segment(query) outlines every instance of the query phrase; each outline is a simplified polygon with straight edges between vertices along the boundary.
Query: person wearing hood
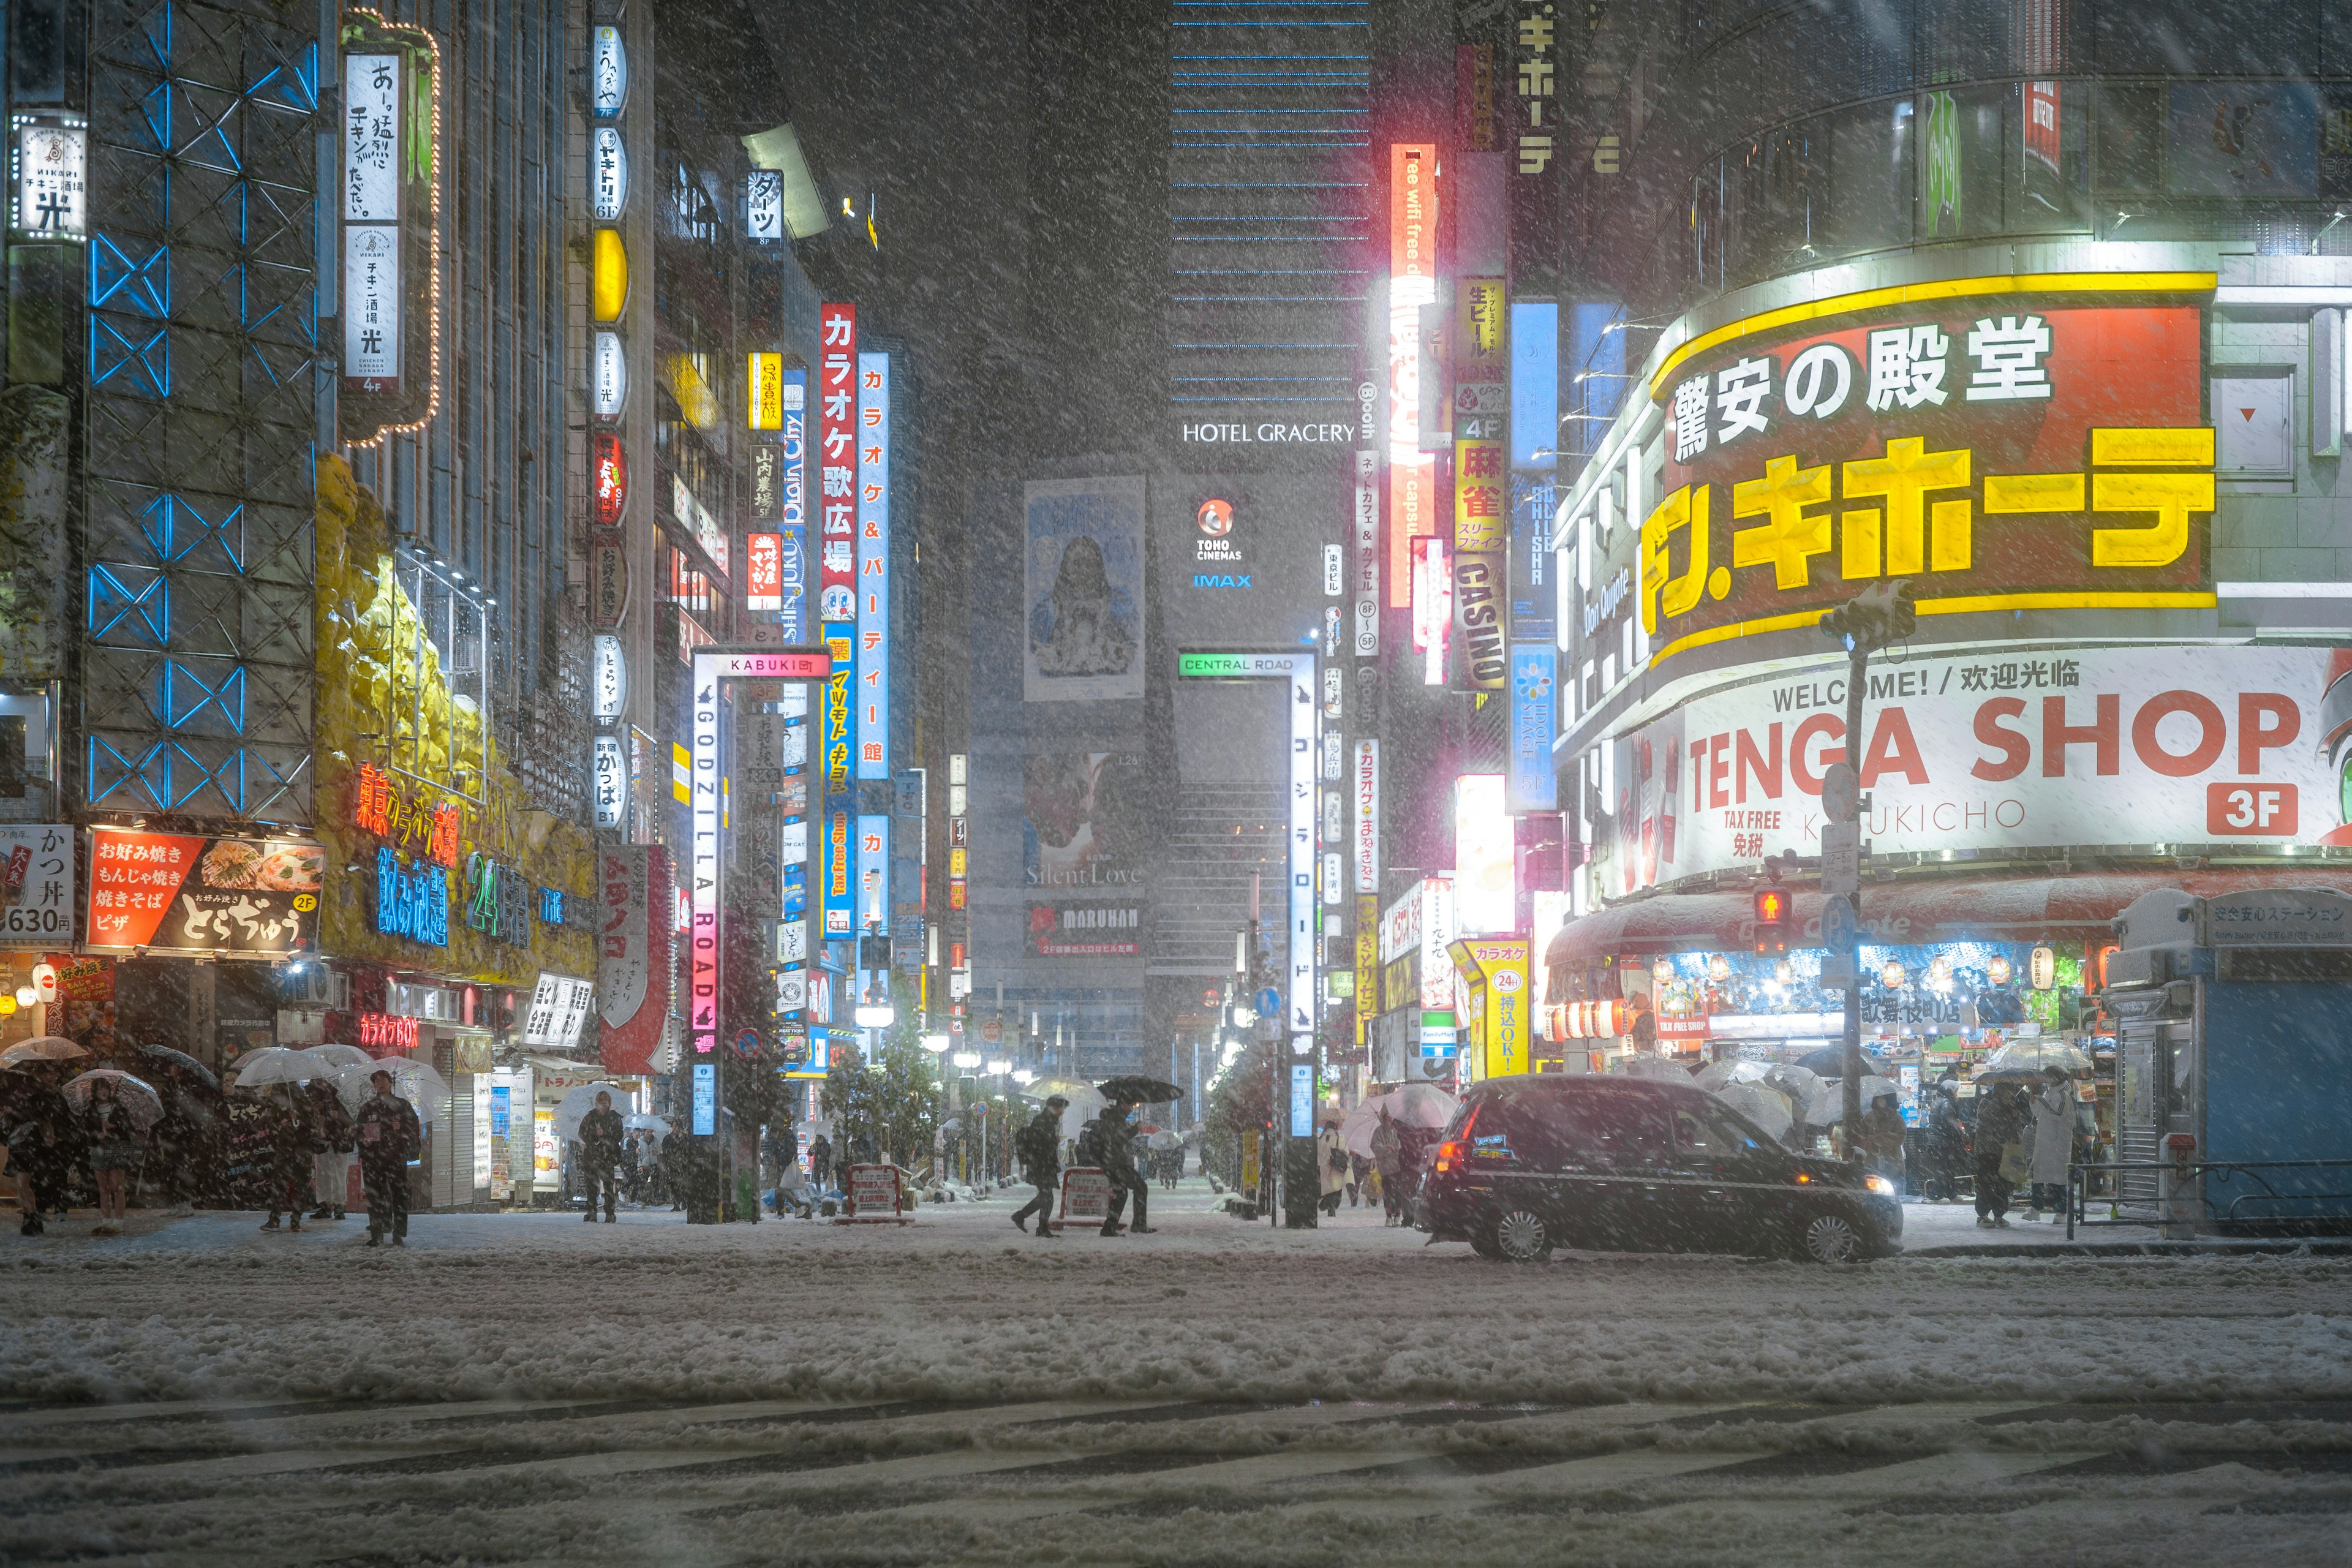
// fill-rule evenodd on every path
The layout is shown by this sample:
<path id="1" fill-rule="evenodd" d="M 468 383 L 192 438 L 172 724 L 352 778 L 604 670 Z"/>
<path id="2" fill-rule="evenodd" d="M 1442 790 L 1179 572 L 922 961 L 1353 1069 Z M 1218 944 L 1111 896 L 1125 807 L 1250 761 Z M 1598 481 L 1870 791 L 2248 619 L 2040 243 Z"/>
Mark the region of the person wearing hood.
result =
<path id="1" fill-rule="evenodd" d="M 1394 1226 L 1402 1221 L 1403 1142 L 1398 1125 L 1385 1104 L 1377 1110 L 1377 1124 L 1370 1140 L 1373 1164 L 1376 1171 L 1384 1213 L 1384 1226 Z"/>
<path id="2" fill-rule="evenodd" d="M 1979 1100 L 1974 1138 L 1975 1205 L 1979 1227 L 2009 1228 L 2007 1212 L 2013 1186 L 2002 1173 L 2007 1148 L 2022 1141 L 2029 1113 L 2022 1102 L 2022 1093 L 2011 1085 L 1995 1084 Z"/>
<path id="3" fill-rule="evenodd" d="M 1035 1196 L 1011 1216 L 1015 1226 L 1025 1229 L 1024 1220 L 1033 1213 L 1035 1216 L 1037 1239 L 1057 1238 L 1052 1225 L 1053 1206 L 1060 1172 L 1060 1119 L 1068 1103 L 1066 1098 L 1057 1095 L 1051 1097 L 1015 1137 L 1015 1149 L 1024 1167 L 1025 1179 L 1035 1188 Z"/>
<path id="4" fill-rule="evenodd" d="M 404 1247 L 408 1219 L 407 1163 L 422 1147 L 421 1125 L 413 1105 L 395 1092 L 392 1071 L 379 1068 L 371 1077 L 372 1095 L 362 1106 L 353 1121 L 368 1206 L 369 1229 L 367 1246 L 377 1247 L 388 1230 L 395 1246 Z"/>

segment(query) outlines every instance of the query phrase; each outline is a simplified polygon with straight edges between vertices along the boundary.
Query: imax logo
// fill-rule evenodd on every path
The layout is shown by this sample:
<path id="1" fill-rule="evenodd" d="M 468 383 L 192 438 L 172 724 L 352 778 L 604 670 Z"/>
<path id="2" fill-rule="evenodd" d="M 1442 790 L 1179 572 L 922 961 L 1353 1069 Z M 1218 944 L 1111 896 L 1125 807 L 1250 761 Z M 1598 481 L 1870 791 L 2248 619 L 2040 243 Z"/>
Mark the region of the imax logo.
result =
<path id="1" fill-rule="evenodd" d="M 1192 585 L 1199 588 L 1251 588 L 1253 574 L 1215 574 L 1195 573 L 1192 578 Z"/>

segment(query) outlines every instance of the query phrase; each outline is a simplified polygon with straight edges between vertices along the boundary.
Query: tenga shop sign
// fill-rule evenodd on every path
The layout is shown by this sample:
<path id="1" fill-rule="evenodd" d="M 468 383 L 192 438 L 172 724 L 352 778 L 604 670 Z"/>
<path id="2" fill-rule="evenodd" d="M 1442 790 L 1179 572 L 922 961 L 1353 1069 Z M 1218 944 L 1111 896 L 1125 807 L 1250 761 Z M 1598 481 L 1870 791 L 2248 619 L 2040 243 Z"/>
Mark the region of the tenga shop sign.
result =
<path id="1" fill-rule="evenodd" d="M 2006 649 L 1872 666 L 1861 773 L 1873 807 L 1863 831 L 1877 855 L 1953 852 L 1973 858 L 2025 848 L 2212 845 L 2240 855 L 2352 842 L 2337 782 L 2352 753 L 2352 725 L 2337 715 L 2352 683 L 2330 703 L 2326 689 L 2352 658 L 2323 647 Z M 1838 667 L 1718 690 L 1615 742 L 1617 796 L 1609 805 L 1596 862 L 1607 897 L 1758 864 L 1782 852 L 1820 855 L 1823 771 L 1845 758 L 1843 671 Z"/>

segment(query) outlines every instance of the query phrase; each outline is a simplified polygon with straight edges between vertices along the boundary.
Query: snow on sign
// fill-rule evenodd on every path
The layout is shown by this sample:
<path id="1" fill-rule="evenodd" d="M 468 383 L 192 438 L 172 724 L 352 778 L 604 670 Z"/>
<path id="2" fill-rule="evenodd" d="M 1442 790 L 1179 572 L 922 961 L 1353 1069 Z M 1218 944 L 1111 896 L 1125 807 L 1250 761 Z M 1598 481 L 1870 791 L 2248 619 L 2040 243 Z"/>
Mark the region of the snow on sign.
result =
<path id="1" fill-rule="evenodd" d="M 785 237 L 783 213 L 783 178 L 781 171 L 755 170 L 747 177 L 746 237 L 754 240 L 778 241 Z"/>
<path id="2" fill-rule="evenodd" d="M 545 973 L 538 976 L 523 1034 L 524 1045 L 548 1047 L 561 1051 L 575 1046 L 593 1000 L 594 987 L 592 982 Z"/>
<path id="3" fill-rule="evenodd" d="M 87 129 L 79 123 L 37 121 L 18 123 L 16 142 L 16 176 L 15 226 L 32 234 L 79 239 L 87 233 Z"/>

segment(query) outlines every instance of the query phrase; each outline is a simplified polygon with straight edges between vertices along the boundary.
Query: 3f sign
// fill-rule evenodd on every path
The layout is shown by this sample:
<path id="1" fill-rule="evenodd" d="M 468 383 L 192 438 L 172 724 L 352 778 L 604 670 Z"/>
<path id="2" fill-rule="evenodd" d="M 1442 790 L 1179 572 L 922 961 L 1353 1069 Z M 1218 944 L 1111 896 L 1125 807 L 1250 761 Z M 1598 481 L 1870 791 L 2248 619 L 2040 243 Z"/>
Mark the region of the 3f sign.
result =
<path id="1" fill-rule="evenodd" d="M 2298 792 L 2294 784 L 2257 784 L 2217 783 L 2208 785 L 2208 828 L 2213 835 L 2291 838 L 2298 832 Z"/>

